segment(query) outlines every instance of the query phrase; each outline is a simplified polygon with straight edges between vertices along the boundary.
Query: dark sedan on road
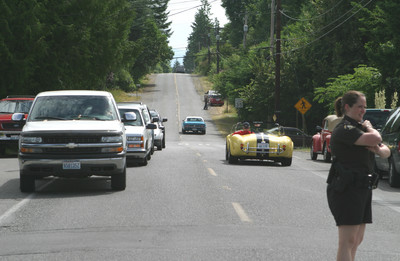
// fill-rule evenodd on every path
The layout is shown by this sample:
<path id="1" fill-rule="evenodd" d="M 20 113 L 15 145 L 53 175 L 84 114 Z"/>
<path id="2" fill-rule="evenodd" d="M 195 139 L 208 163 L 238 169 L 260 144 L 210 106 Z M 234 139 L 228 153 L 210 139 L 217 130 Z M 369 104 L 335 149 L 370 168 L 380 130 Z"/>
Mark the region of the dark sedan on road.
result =
<path id="1" fill-rule="evenodd" d="M 268 132 L 276 134 L 280 133 L 281 135 L 288 136 L 292 139 L 295 148 L 296 147 L 310 147 L 312 138 L 313 137 L 305 133 L 301 130 L 297 128 L 291 127 L 285 127 L 279 126 L 268 130 Z"/>

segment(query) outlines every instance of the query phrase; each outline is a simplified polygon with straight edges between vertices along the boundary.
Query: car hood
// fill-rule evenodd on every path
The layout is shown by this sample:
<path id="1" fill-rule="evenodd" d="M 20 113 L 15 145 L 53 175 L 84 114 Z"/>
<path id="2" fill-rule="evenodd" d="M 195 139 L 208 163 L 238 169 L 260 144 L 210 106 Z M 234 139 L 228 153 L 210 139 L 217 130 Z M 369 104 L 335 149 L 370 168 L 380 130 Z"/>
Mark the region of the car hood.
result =
<path id="1" fill-rule="evenodd" d="M 65 121 L 56 121 L 52 120 L 50 121 L 35 121 L 27 122 L 23 128 L 23 132 L 49 131 L 64 131 L 62 132 L 71 131 L 101 131 L 105 132 L 110 131 L 121 131 L 123 124 L 119 121 L 101 121 L 97 120 L 97 121 L 93 120 L 89 121 L 85 120 Z"/>
<path id="2" fill-rule="evenodd" d="M 146 129 L 144 126 L 127 126 L 126 124 L 125 128 L 126 130 L 126 134 L 141 134 L 139 135 L 143 134 Z"/>

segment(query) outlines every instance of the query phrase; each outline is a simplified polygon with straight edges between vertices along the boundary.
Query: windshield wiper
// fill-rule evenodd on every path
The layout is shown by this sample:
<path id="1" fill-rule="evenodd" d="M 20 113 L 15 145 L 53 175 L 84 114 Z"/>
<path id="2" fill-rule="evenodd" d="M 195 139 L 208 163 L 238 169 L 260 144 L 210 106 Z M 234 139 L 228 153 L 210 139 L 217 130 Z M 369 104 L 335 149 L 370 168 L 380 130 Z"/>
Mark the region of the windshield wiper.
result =
<path id="1" fill-rule="evenodd" d="M 41 117 L 37 117 L 32 120 L 68 120 L 65 118 L 60 117 L 46 116 L 39 116 Z"/>

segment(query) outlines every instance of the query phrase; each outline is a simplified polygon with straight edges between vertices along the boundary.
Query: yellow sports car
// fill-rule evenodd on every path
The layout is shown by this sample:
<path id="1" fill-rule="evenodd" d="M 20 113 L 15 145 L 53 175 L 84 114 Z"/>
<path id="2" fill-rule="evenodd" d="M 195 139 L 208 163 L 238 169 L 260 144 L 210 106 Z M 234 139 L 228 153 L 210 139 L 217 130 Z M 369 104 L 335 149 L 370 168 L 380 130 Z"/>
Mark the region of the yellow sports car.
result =
<path id="1" fill-rule="evenodd" d="M 226 137 L 226 160 L 231 164 L 236 163 L 240 160 L 250 159 L 269 160 L 276 162 L 280 162 L 283 166 L 290 166 L 292 162 L 293 146 L 292 140 L 287 136 L 281 136 L 278 134 L 269 133 L 262 122 L 252 122 L 252 124 L 245 122 L 239 122 L 233 126 L 232 131 L 233 132 Z"/>

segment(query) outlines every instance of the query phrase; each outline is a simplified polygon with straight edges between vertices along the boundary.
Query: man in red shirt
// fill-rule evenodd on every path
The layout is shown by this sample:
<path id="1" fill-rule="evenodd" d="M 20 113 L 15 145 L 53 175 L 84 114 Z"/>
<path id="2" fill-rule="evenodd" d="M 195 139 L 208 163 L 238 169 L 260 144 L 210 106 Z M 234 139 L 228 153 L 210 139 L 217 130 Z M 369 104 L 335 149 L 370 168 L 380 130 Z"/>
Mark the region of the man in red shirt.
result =
<path id="1" fill-rule="evenodd" d="M 248 122 L 244 122 L 243 125 L 243 130 L 237 131 L 232 134 L 234 135 L 236 134 L 241 135 L 251 134 L 255 132 L 250 131 L 250 124 Z"/>

